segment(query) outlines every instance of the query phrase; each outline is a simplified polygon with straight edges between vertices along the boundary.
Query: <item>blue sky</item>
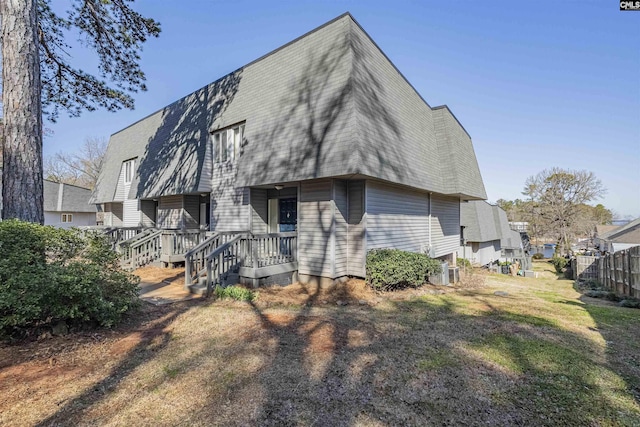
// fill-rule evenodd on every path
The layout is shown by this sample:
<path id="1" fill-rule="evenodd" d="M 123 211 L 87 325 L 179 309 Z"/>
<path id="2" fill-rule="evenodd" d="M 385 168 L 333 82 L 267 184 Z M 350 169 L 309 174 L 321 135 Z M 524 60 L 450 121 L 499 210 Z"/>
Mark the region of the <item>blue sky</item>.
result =
<path id="1" fill-rule="evenodd" d="M 136 0 L 134 8 L 161 23 L 162 34 L 145 45 L 141 65 L 147 76 L 148 92 L 136 94 L 136 110 L 111 113 L 104 111 L 85 113 L 79 118 L 60 117 L 57 123 L 44 123 L 54 133 L 44 140 L 45 156 L 60 151 L 74 152 L 87 137 L 106 137 L 198 88 L 217 79 L 348 10 L 431 106 L 447 104 L 471 135 L 489 200 L 520 198 L 526 178 L 552 166 L 593 171 L 609 191 L 600 202 L 621 215 L 640 217 L 640 12 L 620 12 L 617 0 L 549 1 L 522 2 L 506 1 L 293 1 L 289 2 L 184 0 L 180 1 Z M 89 72 L 95 64 L 93 57 L 76 46 L 72 51 L 74 62 Z"/>

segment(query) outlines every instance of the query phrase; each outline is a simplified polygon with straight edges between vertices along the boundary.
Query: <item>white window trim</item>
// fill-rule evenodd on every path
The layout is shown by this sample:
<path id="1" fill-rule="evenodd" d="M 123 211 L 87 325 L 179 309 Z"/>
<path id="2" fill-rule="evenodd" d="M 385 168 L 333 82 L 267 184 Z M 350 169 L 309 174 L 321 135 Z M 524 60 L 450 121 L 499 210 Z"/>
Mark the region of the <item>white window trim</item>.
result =
<path id="1" fill-rule="evenodd" d="M 64 213 L 62 214 L 61 215 L 61 223 L 72 223 L 73 221 L 73 214 L 70 214 Z"/>
<path id="2" fill-rule="evenodd" d="M 124 175 L 124 184 L 130 184 L 132 183 L 135 172 L 135 159 L 131 159 L 124 162 L 123 161 Z"/>
<path id="3" fill-rule="evenodd" d="M 241 146 L 244 139 L 245 127 L 245 123 L 244 122 L 216 131 L 211 134 L 211 138 L 213 163 L 216 164 L 233 163 L 239 156 Z"/>

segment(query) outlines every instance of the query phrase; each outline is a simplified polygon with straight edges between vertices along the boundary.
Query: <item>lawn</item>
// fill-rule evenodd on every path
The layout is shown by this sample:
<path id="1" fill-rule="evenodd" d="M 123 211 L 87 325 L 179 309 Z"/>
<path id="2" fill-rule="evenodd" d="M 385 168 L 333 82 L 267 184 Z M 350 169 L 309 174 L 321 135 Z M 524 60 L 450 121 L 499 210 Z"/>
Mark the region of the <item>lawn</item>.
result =
<path id="1" fill-rule="evenodd" d="M 305 288 L 262 291 L 255 303 L 197 300 L 160 307 L 147 306 L 135 318 L 113 331 L 87 332 L 0 347 L 0 425 L 364 425 L 377 426 L 400 425 L 640 425 L 640 311 L 581 296 L 570 281 L 557 278 L 548 263 L 535 263 L 539 279 L 476 274 L 470 279 L 477 285 L 408 291 L 398 295 L 377 295 L 352 285 L 337 290 L 340 298 L 332 298 L 329 292 Z"/>

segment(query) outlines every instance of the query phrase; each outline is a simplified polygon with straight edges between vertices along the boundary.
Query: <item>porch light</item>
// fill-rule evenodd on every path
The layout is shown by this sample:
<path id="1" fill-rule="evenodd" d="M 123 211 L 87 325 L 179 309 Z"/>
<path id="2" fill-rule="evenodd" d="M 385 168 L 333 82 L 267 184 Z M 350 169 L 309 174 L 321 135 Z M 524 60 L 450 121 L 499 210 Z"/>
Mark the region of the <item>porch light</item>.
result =
<path id="1" fill-rule="evenodd" d="M 274 188 L 279 191 L 283 189 L 285 187 L 282 185 L 275 185 Z"/>

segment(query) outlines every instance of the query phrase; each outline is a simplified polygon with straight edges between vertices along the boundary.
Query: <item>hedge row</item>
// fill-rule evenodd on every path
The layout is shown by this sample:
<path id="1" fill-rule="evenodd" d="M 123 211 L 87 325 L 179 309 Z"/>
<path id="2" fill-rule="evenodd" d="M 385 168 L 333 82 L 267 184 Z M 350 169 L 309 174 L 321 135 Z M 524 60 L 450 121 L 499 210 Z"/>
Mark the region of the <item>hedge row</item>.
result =
<path id="1" fill-rule="evenodd" d="M 117 254 L 112 251 L 103 237 L 95 233 L 85 233 L 77 229 L 67 230 L 14 220 L 0 221 L 0 335 L 10 335 L 21 329 L 52 324 L 62 320 L 71 323 L 90 322 L 109 327 L 118 322 L 123 314 L 137 304 L 138 278 L 121 270 Z"/>

